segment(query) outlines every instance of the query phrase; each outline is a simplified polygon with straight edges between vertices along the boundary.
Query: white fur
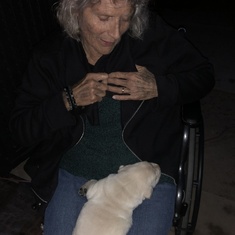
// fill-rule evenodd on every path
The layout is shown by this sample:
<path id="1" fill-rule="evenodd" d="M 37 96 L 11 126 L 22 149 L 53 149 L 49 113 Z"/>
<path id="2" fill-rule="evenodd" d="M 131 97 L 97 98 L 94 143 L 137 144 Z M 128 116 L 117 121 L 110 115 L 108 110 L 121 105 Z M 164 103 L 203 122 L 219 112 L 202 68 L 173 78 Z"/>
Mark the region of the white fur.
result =
<path id="1" fill-rule="evenodd" d="M 132 214 L 134 209 L 139 205 L 140 205 L 145 198 L 150 198 L 154 187 L 158 182 L 161 174 L 159 166 L 156 163 L 140 162 L 132 165 L 121 166 L 117 174 L 112 174 L 105 178 L 98 181 L 94 180 L 88 181 L 82 188 L 87 188 L 87 193 L 86 195 L 88 200 L 85 204 L 77 220 L 77 222 L 72 235 L 126 235 L 132 224 Z"/>

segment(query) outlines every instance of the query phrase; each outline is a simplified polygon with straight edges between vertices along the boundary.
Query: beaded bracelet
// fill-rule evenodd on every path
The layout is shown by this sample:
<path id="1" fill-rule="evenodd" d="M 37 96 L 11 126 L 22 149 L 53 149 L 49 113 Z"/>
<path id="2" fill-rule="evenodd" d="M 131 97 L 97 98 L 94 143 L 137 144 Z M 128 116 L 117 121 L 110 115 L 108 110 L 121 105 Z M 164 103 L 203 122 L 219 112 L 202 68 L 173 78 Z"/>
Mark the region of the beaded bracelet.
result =
<path id="1" fill-rule="evenodd" d="M 69 109 L 70 111 L 76 109 L 77 107 L 77 106 L 73 93 L 72 89 L 68 86 L 69 87 L 65 87 L 64 90 L 67 100 L 69 104 Z"/>
<path id="2" fill-rule="evenodd" d="M 77 108 L 78 107 L 74 97 L 73 92 L 70 86 L 67 87 L 68 92 L 72 105 L 73 110 Z"/>
<path id="3" fill-rule="evenodd" d="M 69 105 L 69 111 L 71 111 L 73 109 L 71 100 L 70 99 L 69 94 L 67 88 L 64 88 L 64 92 L 68 103 Z"/>

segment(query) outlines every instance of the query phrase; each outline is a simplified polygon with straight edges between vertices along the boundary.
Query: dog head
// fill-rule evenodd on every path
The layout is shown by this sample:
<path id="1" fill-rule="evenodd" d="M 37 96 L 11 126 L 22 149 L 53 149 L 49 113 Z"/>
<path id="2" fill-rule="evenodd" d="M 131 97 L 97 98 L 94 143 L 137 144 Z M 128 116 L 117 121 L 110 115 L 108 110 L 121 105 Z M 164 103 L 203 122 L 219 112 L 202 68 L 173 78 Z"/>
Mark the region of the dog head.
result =
<path id="1" fill-rule="evenodd" d="M 155 187 L 158 182 L 160 178 L 161 172 L 159 165 L 155 163 L 151 163 L 144 161 L 133 164 L 124 166 L 120 166 L 118 173 L 118 174 L 125 182 L 125 186 L 127 190 L 131 190 L 132 193 L 140 195 L 142 200 L 146 198 L 150 198 L 154 187 Z"/>

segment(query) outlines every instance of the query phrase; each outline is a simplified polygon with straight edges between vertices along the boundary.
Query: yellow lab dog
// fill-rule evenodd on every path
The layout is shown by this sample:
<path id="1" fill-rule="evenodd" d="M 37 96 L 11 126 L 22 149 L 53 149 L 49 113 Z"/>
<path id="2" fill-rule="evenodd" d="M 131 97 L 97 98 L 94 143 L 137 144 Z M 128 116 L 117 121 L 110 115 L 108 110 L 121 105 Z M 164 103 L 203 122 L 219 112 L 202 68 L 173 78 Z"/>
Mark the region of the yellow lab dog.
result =
<path id="1" fill-rule="evenodd" d="M 160 168 L 158 164 L 146 162 L 139 162 L 135 164 L 125 166 L 121 166 L 117 174 L 112 174 L 105 178 L 98 181 L 94 180 L 88 181 L 80 190 L 81 194 L 85 194 L 88 200 L 85 204 L 77 220 L 77 222 L 72 235 L 126 235 L 132 224 L 132 214 L 134 209 L 139 205 L 140 205 L 145 198 L 150 198 L 154 187 L 158 183 L 161 173 Z"/>

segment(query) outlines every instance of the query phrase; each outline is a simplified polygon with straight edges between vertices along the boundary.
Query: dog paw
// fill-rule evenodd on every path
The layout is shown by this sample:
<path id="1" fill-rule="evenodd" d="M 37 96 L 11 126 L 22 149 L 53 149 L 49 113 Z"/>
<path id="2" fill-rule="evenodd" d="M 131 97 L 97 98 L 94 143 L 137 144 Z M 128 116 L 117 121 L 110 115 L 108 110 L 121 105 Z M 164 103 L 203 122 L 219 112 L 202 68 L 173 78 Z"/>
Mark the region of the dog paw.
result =
<path id="1" fill-rule="evenodd" d="M 79 195 L 82 196 L 86 196 L 87 192 L 87 188 L 83 186 L 79 189 Z"/>

